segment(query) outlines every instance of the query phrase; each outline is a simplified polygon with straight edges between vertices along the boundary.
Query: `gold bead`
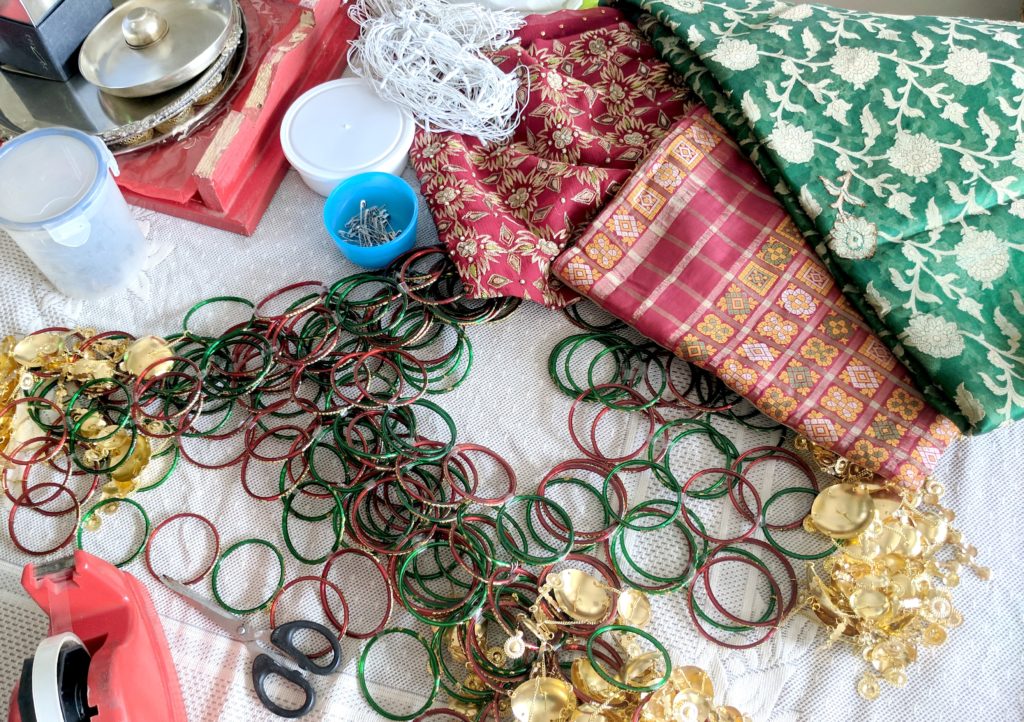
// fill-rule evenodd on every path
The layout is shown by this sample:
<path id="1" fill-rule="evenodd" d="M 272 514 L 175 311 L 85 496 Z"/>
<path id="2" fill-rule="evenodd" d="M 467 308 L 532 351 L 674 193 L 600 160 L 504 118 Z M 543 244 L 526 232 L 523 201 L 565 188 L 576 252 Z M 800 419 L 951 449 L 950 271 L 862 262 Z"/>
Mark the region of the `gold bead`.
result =
<path id="1" fill-rule="evenodd" d="M 908 680 L 905 671 L 901 669 L 892 669 L 883 674 L 885 681 L 898 688 L 906 686 Z"/>
<path id="2" fill-rule="evenodd" d="M 856 687 L 858 695 L 864 699 L 870 701 L 877 699 L 880 694 L 881 690 L 879 685 L 877 679 L 869 674 L 865 673 L 858 682 Z"/>
<path id="3" fill-rule="evenodd" d="M 947 639 L 947 633 L 940 625 L 934 624 L 930 624 L 923 630 L 922 639 L 925 645 L 932 646 L 942 645 Z"/>

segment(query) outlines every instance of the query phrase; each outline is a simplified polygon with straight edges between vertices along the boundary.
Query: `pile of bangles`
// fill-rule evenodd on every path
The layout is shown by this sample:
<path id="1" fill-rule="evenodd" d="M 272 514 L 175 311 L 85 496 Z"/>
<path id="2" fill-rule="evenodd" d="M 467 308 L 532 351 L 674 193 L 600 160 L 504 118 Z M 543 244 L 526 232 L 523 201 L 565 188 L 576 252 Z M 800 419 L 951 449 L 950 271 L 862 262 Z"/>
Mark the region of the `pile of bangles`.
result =
<path id="1" fill-rule="evenodd" d="M 803 600 L 791 559 L 819 561 L 837 550 L 832 538 L 806 522 L 819 489 L 817 475 L 800 454 L 783 446 L 785 430 L 759 414 L 718 380 L 614 324 L 588 322 L 579 306 L 566 312 L 586 332 L 564 339 L 552 352 L 548 368 L 557 387 L 573 398 L 568 433 L 583 457 L 558 463 L 530 493 L 520 489 L 513 465 L 490 448 L 457 440 L 456 421 L 432 399 L 464 382 L 474 359 L 466 327 L 507 318 L 519 299 L 467 299 L 453 264 L 439 246 L 410 252 L 382 272 L 350 275 L 329 286 L 313 281 L 292 284 L 255 303 L 239 297 L 215 297 L 198 303 L 185 315 L 180 334 L 164 338 L 52 328 L 0 345 L 0 446 L 10 539 L 26 555 L 47 555 L 74 543 L 81 549 L 106 518 L 126 508 L 142 517 L 141 544 L 113 563 L 123 567 L 141 554 L 155 577 L 150 551 L 160 530 L 190 519 L 207 527 L 215 544 L 209 563 L 184 584 L 209 579 L 217 602 L 237 615 L 268 609 L 273 624 L 281 595 L 300 583 L 319 584 L 320 604 L 339 636 L 367 640 L 358 664 L 359 683 L 369 706 L 388 719 L 502 719 L 509 712 L 522 721 L 569 720 L 743 719 L 733 708 L 714 708 L 709 680 L 694 668 L 673 669 L 668 651 L 648 630 L 651 595 L 679 591 L 697 631 L 721 646 L 743 650 L 767 640 Z M 242 539 L 222 550 L 215 522 L 191 511 L 174 514 L 153 526 L 137 496 L 162 486 L 182 459 L 202 469 L 238 468 L 243 492 L 259 501 L 281 504 L 281 538 L 295 560 L 322 570 L 286 581 L 283 552 L 266 538 Z M 378 641 L 389 636 L 423 647 L 433 681 L 423 708 L 409 713 L 386 709 L 369 694 L 366 663 Z M 380 574 L 387 599 L 379 625 L 367 630 L 349 630 L 349 604 L 328 572 L 345 555 L 363 556 Z M 229 605 L 219 583 L 227 559 L 245 546 L 267 547 L 276 559 L 276 585 L 269 597 L 245 608 Z M 715 586 L 727 568 L 756 579 L 758 612 L 743 614 Z M 779 463 L 803 480 L 762 500 L 749 476 L 756 467 Z M 722 456 L 717 466 L 684 470 L 673 452 L 701 440 Z M 775 442 L 741 451 L 714 423 L 737 423 L 773 436 Z M 428 637 L 408 628 L 387 628 L 395 602 L 434 631 Z M 668 549 L 666 569 L 640 563 L 637 547 Z M 318 550 L 293 543 L 293 529 L 314 524 Z M 611 417 L 627 415 L 636 432 L 607 431 Z M 608 452 L 609 436 L 628 446 Z M 446 708 L 430 711 L 442 690 Z"/>

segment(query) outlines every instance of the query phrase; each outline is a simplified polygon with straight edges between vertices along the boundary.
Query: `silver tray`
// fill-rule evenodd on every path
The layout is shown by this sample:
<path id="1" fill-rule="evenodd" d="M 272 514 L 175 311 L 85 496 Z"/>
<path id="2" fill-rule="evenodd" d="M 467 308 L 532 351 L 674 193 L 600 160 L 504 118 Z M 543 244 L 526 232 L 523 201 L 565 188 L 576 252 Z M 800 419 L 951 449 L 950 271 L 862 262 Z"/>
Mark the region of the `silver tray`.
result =
<path id="1" fill-rule="evenodd" d="M 0 69 L 0 139 L 9 139 L 33 129 L 56 126 L 71 127 L 99 137 L 116 154 L 132 152 L 175 138 L 180 139 L 194 132 L 221 110 L 243 67 L 248 46 L 244 15 L 236 2 L 235 9 L 236 21 L 222 53 L 207 70 L 190 83 L 158 95 L 139 99 L 118 98 L 102 92 L 79 75 L 64 83 L 37 78 Z"/>

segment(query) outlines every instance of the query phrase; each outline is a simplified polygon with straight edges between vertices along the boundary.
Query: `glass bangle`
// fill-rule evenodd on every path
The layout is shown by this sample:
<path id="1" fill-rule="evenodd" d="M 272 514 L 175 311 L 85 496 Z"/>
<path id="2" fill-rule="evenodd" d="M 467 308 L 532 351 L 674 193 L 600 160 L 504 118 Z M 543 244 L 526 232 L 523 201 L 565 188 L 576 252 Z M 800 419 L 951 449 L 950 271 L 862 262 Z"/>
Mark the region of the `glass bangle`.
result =
<path id="1" fill-rule="evenodd" d="M 212 574 L 212 592 L 216 601 L 227 611 L 240 616 L 262 610 L 268 606 L 282 587 L 284 583 L 284 558 L 280 551 L 270 542 L 256 538 L 248 538 L 235 543 L 223 551 L 215 563 Z M 232 607 L 225 602 L 218 588 L 218 580 L 222 565 L 230 555 L 239 549 L 249 545 L 256 545 L 265 547 L 271 550 L 277 558 L 278 564 L 278 580 L 272 593 L 262 602 L 252 607 L 243 609 Z"/>
<path id="2" fill-rule="evenodd" d="M 411 720 L 427 711 L 431 706 L 440 686 L 440 677 L 438 663 L 430 644 L 415 631 L 404 628 L 390 628 L 379 633 L 370 639 L 365 646 L 359 660 L 357 668 L 357 678 L 363 697 L 373 710 L 387 719 L 396 721 Z M 366 663 L 373 646 L 383 637 L 395 634 L 402 634 L 410 637 L 418 642 L 427 652 L 430 669 L 433 679 L 432 687 L 426 701 L 423 706 L 414 712 L 406 715 L 389 712 L 373 699 L 369 692 L 365 676 L 366 672 Z"/>
<path id="3" fill-rule="evenodd" d="M 807 494 L 813 497 L 817 495 L 818 491 L 802 487 L 789 487 L 780 490 L 773 494 L 763 505 L 761 516 L 761 529 L 767 542 L 780 552 L 790 558 L 806 561 L 813 561 L 823 559 L 832 555 L 838 548 L 834 542 L 830 543 L 828 547 L 820 552 L 811 554 L 794 552 L 782 546 L 773 536 L 767 520 L 768 509 L 778 499 L 789 494 Z M 831 540 L 826 536 L 822 535 L 824 539 Z"/>
<path id="4" fill-rule="evenodd" d="M 81 517 L 76 534 L 76 544 L 78 549 L 84 549 L 82 533 L 89 520 L 101 509 L 113 505 L 120 509 L 121 503 L 126 504 L 140 513 L 144 523 L 144 527 L 141 541 L 128 557 L 118 562 L 112 562 L 116 567 L 121 568 L 135 559 L 145 548 L 150 534 L 150 520 L 143 507 L 137 502 L 129 498 L 111 497 L 98 502 L 88 509 Z"/>
<path id="5" fill-rule="evenodd" d="M 598 627 L 587 640 L 586 655 L 594 670 L 604 681 L 619 689 L 635 693 L 653 692 L 661 688 L 669 680 L 672 670 L 671 658 L 665 646 L 651 634 L 641 629 L 624 625 L 614 624 Z M 612 632 L 636 635 L 644 639 L 654 647 L 663 658 L 665 666 L 665 671 L 662 677 L 652 684 L 640 686 L 634 686 L 626 684 L 607 672 L 602 665 L 595 659 L 594 650 L 594 642 L 603 635 Z"/>

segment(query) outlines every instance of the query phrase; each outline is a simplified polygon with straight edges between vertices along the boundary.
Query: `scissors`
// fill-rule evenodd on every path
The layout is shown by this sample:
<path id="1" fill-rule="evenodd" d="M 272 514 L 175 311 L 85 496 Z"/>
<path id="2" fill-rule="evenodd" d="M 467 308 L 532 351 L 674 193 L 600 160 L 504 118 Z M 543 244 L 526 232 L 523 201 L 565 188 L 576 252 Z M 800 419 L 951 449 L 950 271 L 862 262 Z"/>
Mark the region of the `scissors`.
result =
<path id="1" fill-rule="evenodd" d="M 183 584 L 165 575 L 161 575 L 160 580 L 192 606 L 214 621 L 231 636 L 243 643 L 254 657 L 251 671 L 254 689 L 264 707 L 274 714 L 286 718 L 299 718 L 309 713 L 316 704 L 316 692 L 302 671 L 321 676 L 333 674 L 341 666 L 342 654 L 339 642 L 330 629 L 313 621 L 299 620 L 283 624 L 272 630 L 251 628 L 244 620 L 223 610 L 212 601 L 198 594 Z M 271 700 L 266 690 L 267 679 L 274 675 L 278 675 L 299 687 L 305 694 L 305 702 L 295 710 L 282 707 Z M 295 646 L 294 638 L 297 633 L 304 630 L 315 632 L 326 639 L 333 653 L 332 659 L 325 665 L 319 665 Z M 272 646 L 285 653 L 276 652 Z"/>

